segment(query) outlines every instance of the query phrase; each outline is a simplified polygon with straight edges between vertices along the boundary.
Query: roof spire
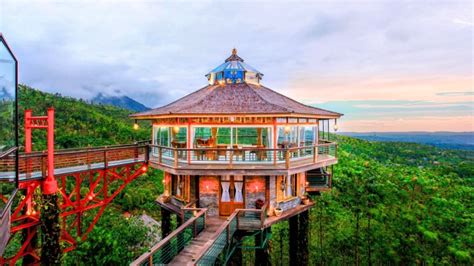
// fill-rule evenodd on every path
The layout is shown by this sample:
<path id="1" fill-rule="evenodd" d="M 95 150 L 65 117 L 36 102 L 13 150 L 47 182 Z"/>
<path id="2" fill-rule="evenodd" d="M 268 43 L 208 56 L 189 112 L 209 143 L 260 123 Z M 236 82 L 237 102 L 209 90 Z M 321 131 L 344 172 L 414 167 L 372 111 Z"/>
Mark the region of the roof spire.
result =
<path id="1" fill-rule="evenodd" d="M 238 61 L 243 62 L 244 60 L 237 55 L 237 50 L 238 49 L 234 48 L 233 47 L 231 56 L 228 57 L 225 61 L 225 62 L 234 61 Z"/>

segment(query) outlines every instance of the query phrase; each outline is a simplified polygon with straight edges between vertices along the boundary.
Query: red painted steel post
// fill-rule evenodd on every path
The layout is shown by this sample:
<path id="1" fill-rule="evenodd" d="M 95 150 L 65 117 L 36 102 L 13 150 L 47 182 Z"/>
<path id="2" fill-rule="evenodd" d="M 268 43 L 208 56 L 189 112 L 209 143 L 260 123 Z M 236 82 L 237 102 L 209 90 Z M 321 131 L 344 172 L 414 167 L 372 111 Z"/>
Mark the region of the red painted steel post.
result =
<path id="1" fill-rule="evenodd" d="M 48 175 L 43 184 L 43 193 L 48 195 L 56 193 L 58 188 L 57 182 L 54 176 L 54 108 L 48 108 L 47 122 L 48 126 L 47 131 L 47 144 L 48 152 L 47 150 L 48 164 Z"/>
<path id="2" fill-rule="evenodd" d="M 32 152 L 32 129 L 31 125 L 32 111 L 30 110 L 25 110 L 24 119 L 25 119 L 24 123 L 25 131 L 25 151 L 26 157 L 25 164 L 26 162 L 25 169 L 25 175 L 27 179 L 30 176 L 31 172 L 31 159 L 28 158 L 28 154 Z M 30 215 L 32 212 L 32 202 L 30 197 L 28 200 L 27 198 L 27 215 Z M 31 193 L 31 189 L 28 185 L 27 190 L 27 194 Z"/>
<path id="3" fill-rule="evenodd" d="M 30 153 L 32 150 L 32 130 L 31 125 L 32 111 L 30 110 L 25 110 L 24 118 L 25 120 L 25 153 Z"/>

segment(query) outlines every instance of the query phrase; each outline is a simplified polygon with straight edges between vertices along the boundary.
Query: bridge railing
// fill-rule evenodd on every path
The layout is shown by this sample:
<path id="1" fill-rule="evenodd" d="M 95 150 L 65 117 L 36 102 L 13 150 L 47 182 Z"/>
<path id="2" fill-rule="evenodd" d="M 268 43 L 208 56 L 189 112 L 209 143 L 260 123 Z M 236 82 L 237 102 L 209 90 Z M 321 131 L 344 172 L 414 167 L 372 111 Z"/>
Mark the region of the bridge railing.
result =
<path id="1" fill-rule="evenodd" d="M 262 230 L 266 217 L 266 204 L 260 209 L 236 209 L 218 229 L 201 251 L 193 258 L 193 262 L 197 265 L 214 265 L 217 258 L 222 252 L 226 246 L 231 244 L 234 233 L 238 230 Z"/>
<path id="2" fill-rule="evenodd" d="M 198 236 L 201 231 L 206 227 L 206 220 L 207 208 L 182 208 L 183 215 L 185 222 L 170 234 L 155 245 L 147 252 L 142 255 L 130 264 L 135 266 L 140 265 L 161 265 L 170 263 L 182 249 L 190 243 L 192 239 Z"/>
<path id="3" fill-rule="evenodd" d="M 17 191 L 15 188 L 5 203 L 1 198 L 0 201 L 0 256 L 2 256 L 5 248 L 8 242 L 10 237 L 11 219 L 11 211 L 12 203 Z"/>
<path id="4" fill-rule="evenodd" d="M 92 147 L 73 149 L 66 149 L 55 151 L 54 157 L 55 169 L 70 168 L 76 167 L 79 169 L 94 169 L 111 166 L 121 163 L 145 161 L 148 161 L 149 151 L 148 143 L 141 142 L 137 142 L 133 144 L 105 146 L 101 147 Z M 23 179 L 34 178 L 45 178 L 47 169 L 47 156 L 46 152 L 33 152 L 28 154 L 24 153 L 19 153 L 19 173 Z M 0 160 L 0 179 L 10 179 L 14 173 L 15 167 L 15 161 L 14 154 Z"/>

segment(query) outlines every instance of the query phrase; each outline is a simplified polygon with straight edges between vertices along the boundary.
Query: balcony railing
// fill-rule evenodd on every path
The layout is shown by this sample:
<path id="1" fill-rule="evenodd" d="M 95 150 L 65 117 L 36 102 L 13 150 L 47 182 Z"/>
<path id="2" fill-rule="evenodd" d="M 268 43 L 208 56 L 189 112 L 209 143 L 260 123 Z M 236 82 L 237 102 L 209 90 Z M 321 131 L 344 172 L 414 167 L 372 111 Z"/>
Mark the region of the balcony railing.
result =
<path id="1" fill-rule="evenodd" d="M 147 252 L 131 263 L 130 265 L 136 266 L 147 265 L 162 265 L 170 263 L 192 240 L 198 236 L 200 232 L 204 230 L 206 226 L 206 217 L 207 209 L 197 208 L 182 208 L 182 217 L 184 218 L 185 222 L 170 234 L 155 245 Z"/>
<path id="2" fill-rule="evenodd" d="M 211 238 L 211 240 L 203 246 L 203 249 L 198 252 L 193 259 L 194 265 L 214 265 L 217 258 L 228 244 L 230 246 L 234 233 L 238 230 L 262 230 L 266 216 L 266 204 L 260 209 L 236 209 L 219 228 Z"/>
<path id="3" fill-rule="evenodd" d="M 289 168 L 303 161 L 314 163 L 337 157 L 337 143 L 322 143 L 317 145 L 289 148 L 271 148 L 249 147 L 247 146 L 230 148 L 226 147 L 222 148 L 218 147 L 207 148 L 178 148 L 155 145 L 151 145 L 151 162 L 170 167 L 178 168 L 182 164 L 193 165 L 204 164 L 224 164 L 229 166 L 243 164 L 248 164 L 279 165 L 283 168 Z"/>

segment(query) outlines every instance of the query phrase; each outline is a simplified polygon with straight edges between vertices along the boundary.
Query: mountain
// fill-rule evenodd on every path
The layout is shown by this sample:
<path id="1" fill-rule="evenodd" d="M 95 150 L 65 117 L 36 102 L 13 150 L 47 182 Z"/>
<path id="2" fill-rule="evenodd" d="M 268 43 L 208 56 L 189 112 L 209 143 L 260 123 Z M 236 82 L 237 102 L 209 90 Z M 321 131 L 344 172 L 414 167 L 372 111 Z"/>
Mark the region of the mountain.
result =
<path id="1" fill-rule="evenodd" d="M 362 132 L 364 133 L 356 132 L 342 132 L 341 135 L 349 136 L 371 141 L 386 142 L 407 142 L 423 144 L 434 146 L 440 148 L 446 149 L 469 150 L 474 150 L 474 132 Z"/>
<path id="2" fill-rule="evenodd" d="M 96 146 L 131 143 L 137 140 L 144 140 L 149 139 L 149 123 L 139 123 L 141 127 L 137 130 L 133 130 L 133 120 L 127 116 L 135 111 L 133 111 L 109 105 L 103 105 L 91 104 L 83 100 L 43 92 L 24 85 L 19 85 L 19 107 L 20 121 L 23 121 L 24 109 L 31 109 L 34 115 L 44 115 L 49 107 L 55 107 L 55 145 L 59 148 L 64 148 L 85 147 L 89 145 Z M 38 134 L 41 132 L 34 132 L 35 144 L 33 149 L 40 150 L 46 148 L 46 139 L 44 134 Z M 23 135 L 24 131 L 20 127 L 20 143 L 23 143 Z"/>
<path id="3" fill-rule="evenodd" d="M 91 103 L 99 104 L 110 105 L 137 112 L 140 112 L 150 110 L 150 108 L 127 96 L 108 96 L 101 93 L 100 93 L 94 97 L 91 101 L 93 102 Z"/>

